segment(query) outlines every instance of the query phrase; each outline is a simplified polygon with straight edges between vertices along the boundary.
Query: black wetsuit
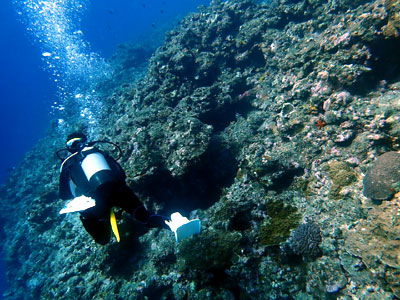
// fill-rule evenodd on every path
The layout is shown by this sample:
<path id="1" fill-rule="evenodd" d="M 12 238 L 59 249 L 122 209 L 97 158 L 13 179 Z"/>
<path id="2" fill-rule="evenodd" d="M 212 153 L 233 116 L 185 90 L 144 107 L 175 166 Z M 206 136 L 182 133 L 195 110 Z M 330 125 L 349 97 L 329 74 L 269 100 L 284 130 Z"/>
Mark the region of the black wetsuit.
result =
<path id="1" fill-rule="evenodd" d="M 111 207 L 120 207 L 140 222 L 150 227 L 161 227 L 166 228 L 165 222 L 166 218 L 158 215 L 152 215 L 146 210 L 141 202 L 129 187 L 125 183 L 126 176 L 122 168 L 112 157 L 96 148 L 86 148 L 70 156 L 63 162 L 61 170 L 60 179 L 59 191 L 61 199 L 69 200 L 82 195 L 95 199 L 96 205 L 81 212 L 80 218 L 86 230 L 94 239 L 98 243 L 103 245 L 109 242 L 111 234 L 110 213 Z M 89 182 L 82 168 L 81 164 L 84 158 L 90 153 L 95 153 L 97 152 L 103 155 L 110 169 L 101 171 L 106 178 L 101 185 L 91 179 Z"/>

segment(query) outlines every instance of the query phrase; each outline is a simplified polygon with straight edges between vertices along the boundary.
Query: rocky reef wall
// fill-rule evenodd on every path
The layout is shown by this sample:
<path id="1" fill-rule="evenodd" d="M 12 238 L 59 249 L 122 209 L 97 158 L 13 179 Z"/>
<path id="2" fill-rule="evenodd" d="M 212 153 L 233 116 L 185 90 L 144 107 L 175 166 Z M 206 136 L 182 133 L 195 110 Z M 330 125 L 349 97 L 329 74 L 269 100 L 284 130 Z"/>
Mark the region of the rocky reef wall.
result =
<path id="1" fill-rule="evenodd" d="M 96 245 L 82 228 L 77 213 L 59 217 L 58 210 L 65 204 L 58 197 L 58 162 L 52 153 L 63 146 L 64 137 L 49 133 L 26 157 L 24 161 L 1 189 L 1 217 L 4 222 L 3 247 L 8 265 L 9 288 L 5 299 L 365 299 L 393 299 L 400 296 L 399 276 L 400 272 L 398 233 L 399 186 L 394 186 L 388 199 L 378 202 L 363 195 L 363 177 L 378 155 L 399 149 L 400 74 L 398 1 L 274 1 L 262 4 L 247 0 L 217 1 L 182 20 L 179 26 L 168 33 L 165 42 L 151 58 L 146 77 L 139 82 L 122 84 L 104 98 L 105 108 L 100 134 L 101 138 L 117 142 L 125 153 L 120 162 L 128 176 L 127 182 L 150 210 L 166 214 L 177 210 L 202 220 L 203 232 L 176 245 L 172 232 L 155 229 L 146 231 L 124 214 L 120 218 L 121 243 L 112 243 L 104 247 Z M 121 78 L 130 78 L 127 69 L 121 69 Z"/>

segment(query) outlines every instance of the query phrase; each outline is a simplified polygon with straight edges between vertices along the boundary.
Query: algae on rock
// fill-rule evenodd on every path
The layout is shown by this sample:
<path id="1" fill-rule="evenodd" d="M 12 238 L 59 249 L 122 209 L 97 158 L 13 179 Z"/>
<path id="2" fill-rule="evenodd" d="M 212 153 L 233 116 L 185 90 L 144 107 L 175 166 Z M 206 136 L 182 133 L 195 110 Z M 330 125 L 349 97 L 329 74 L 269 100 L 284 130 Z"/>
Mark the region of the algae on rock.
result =
<path id="1" fill-rule="evenodd" d="M 263 245 L 272 246 L 278 245 L 288 239 L 292 230 L 298 226 L 300 220 L 300 216 L 296 208 L 290 205 L 286 205 L 277 201 L 271 201 L 266 203 L 266 213 L 269 217 L 265 223 L 261 226 L 260 235 L 260 240 Z"/>
<path id="2" fill-rule="evenodd" d="M 344 162 L 336 161 L 331 161 L 327 166 L 329 176 L 333 183 L 330 193 L 330 197 L 334 199 L 338 199 L 342 198 L 340 193 L 342 189 L 346 186 L 350 185 L 356 181 L 357 177 L 355 172 L 349 165 Z"/>

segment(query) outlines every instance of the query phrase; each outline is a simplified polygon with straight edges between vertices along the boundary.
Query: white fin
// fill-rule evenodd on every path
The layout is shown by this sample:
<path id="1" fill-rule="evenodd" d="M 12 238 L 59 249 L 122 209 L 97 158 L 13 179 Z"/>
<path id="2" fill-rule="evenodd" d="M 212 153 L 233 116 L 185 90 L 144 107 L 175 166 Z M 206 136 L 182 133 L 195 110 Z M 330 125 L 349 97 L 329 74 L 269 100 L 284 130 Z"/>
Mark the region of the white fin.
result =
<path id="1" fill-rule="evenodd" d="M 171 221 L 165 221 L 165 222 L 175 234 L 176 240 L 178 242 L 185 238 L 195 234 L 199 234 L 201 230 L 201 223 L 199 219 L 190 220 L 190 221 L 185 217 L 184 217 L 178 212 L 176 212 L 171 215 Z"/>
<path id="2" fill-rule="evenodd" d="M 81 211 L 85 210 L 96 205 L 95 200 L 89 197 L 84 196 L 80 196 L 75 198 L 68 202 L 64 208 L 60 210 L 59 214 Z"/>

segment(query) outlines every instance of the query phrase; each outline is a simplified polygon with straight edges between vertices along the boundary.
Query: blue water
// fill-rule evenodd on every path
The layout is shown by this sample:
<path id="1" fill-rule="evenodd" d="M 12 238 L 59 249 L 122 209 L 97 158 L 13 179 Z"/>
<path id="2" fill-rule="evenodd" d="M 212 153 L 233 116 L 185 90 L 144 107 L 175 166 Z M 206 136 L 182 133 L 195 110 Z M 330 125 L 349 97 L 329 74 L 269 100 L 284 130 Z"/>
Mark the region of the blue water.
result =
<path id="1" fill-rule="evenodd" d="M 12 168 L 16 166 L 28 149 L 32 147 L 45 130 L 49 121 L 49 112 L 51 100 L 54 96 L 55 88 L 53 82 L 49 80 L 48 75 L 43 69 L 39 48 L 31 42 L 23 24 L 17 20 L 17 16 L 11 1 L 0 1 L 0 39 L 2 43 L 0 58 L 0 84 L 1 88 L 0 113 L 0 183 L 4 182 Z"/>
<path id="2" fill-rule="evenodd" d="M 208 5 L 211 0 L 175 0 L 171 1 L 165 0 L 130 0 L 108 1 L 96 1 L 92 0 L 86 15 L 82 22 L 86 38 L 93 47 L 94 51 L 106 57 L 110 56 L 114 52 L 116 44 L 134 40 L 144 33 L 150 32 L 177 17 L 186 15 L 190 11 L 195 11 L 197 6 L 202 5 Z M 93 20 L 103 20 L 100 22 Z"/>
<path id="3" fill-rule="evenodd" d="M 101 101 L 97 96 L 95 91 L 90 91 L 93 81 L 107 80 L 109 75 L 107 60 L 113 53 L 119 43 L 133 42 L 140 36 L 150 34 L 172 20 L 183 16 L 200 5 L 208 5 L 211 0 L 90 0 L 53 0 L 49 1 L 39 0 L 5 0 L 0 2 L 0 38 L 2 42 L 0 57 L 0 87 L 1 92 L 0 109 L 0 184 L 4 183 L 11 172 L 23 158 L 25 154 L 45 133 L 52 119 L 67 127 L 68 120 L 63 119 L 62 110 L 64 105 L 75 105 L 72 101 L 76 101 L 80 108 L 82 118 L 95 127 L 97 114 L 101 111 Z M 0 296 L 5 289 L 4 263 L 0 259 Z M 71 46 L 72 51 L 61 51 L 67 46 Z M 58 37 L 55 32 L 54 26 L 61 30 Z"/>

